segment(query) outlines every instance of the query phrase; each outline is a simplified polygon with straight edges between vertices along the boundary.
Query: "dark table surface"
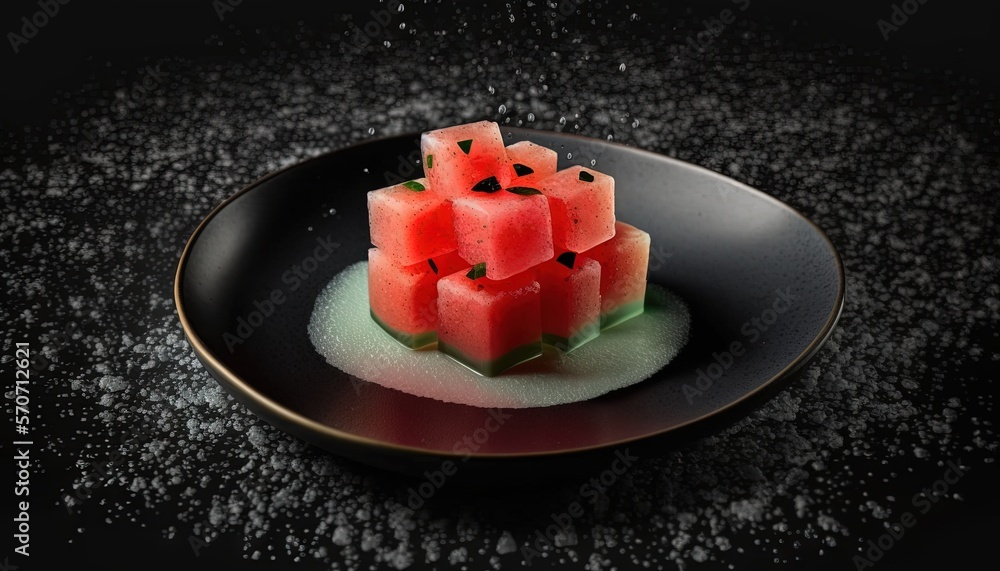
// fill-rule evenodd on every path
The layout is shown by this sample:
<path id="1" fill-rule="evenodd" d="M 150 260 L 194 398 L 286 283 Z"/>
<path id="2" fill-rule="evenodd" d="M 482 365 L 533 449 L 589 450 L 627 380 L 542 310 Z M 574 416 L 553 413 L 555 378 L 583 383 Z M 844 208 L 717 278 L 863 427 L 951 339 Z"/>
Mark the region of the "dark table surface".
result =
<path id="1" fill-rule="evenodd" d="M 997 10 L 934 2 L 893 3 L 800 7 L 741 0 L 686 7 L 578 1 L 474 5 L 356 3 L 346 15 L 323 6 L 210 1 L 172 3 L 8 3 L 2 23 L 7 36 L 0 177 L 3 301 L 4 461 L 28 451 L 30 479 L 4 491 L 6 506 L 29 500 L 30 558 L 15 552 L 17 522 L 7 521 L 0 560 L 8 569 L 51 569 L 61 562 L 120 569 L 618 568 L 739 568 L 776 563 L 789 568 L 929 568 L 976 561 L 989 554 L 1000 524 L 995 403 L 1000 311 L 997 213 L 1000 202 L 996 46 L 990 37 Z M 482 119 L 531 128 L 571 132 L 653 150 L 722 172 L 786 201 L 826 229 L 843 256 L 847 273 L 846 307 L 833 337 L 803 374 L 753 413 L 710 437 L 647 454 L 557 534 L 548 532 L 594 473 L 553 485 L 491 490 L 444 489 L 419 511 L 407 507 L 408 489 L 418 483 L 333 457 L 265 424 L 228 396 L 204 371 L 185 342 L 172 302 L 172 275 L 185 240 L 211 208 L 243 186 L 284 165 L 359 141 Z M 29 433 L 16 435 L 15 344 L 30 344 Z"/>

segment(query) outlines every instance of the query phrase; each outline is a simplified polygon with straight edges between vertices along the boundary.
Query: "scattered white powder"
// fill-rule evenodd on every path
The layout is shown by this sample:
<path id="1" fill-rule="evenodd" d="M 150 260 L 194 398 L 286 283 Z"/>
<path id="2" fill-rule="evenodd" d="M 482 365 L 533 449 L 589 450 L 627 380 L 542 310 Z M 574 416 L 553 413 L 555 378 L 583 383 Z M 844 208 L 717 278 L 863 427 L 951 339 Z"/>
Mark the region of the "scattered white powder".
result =
<path id="1" fill-rule="evenodd" d="M 876 54 L 863 57 L 883 74 L 841 65 L 848 48 L 790 45 L 743 18 L 700 55 L 666 42 L 646 51 L 619 28 L 631 13 L 589 5 L 537 37 L 559 34 L 560 53 L 494 33 L 499 47 L 470 50 L 466 34 L 421 24 L 419 5 L 406 4 L 407 30 L 421 30 L 420 45 L 394 40 L 391 50 L 340 55 L 335 42 L 303 40 L 297 54 L 274 49 L 248 64 L 165 61 L 163 84 L 120 116 L 106 105 L 112 91 L 77 89 L 54 98 L 67 117 L 53 120 L 45 133 L 5 138 L 0 174 L 0 260 L 7 292 L 3 305 L 5 369 L 15 340 L 28 336 L 49 363 L 32 388 L 42 432 L 57 418 L 75 431 L 49 434 L 38 451 L 49 479 L 71 497 L 82 543 L 96 526 L 172 519 L 161 528 L 183 550 L 194 533 L 213 551 L 220 536 L 239 538 L 247 559 L 274 560 L 280 566 L 310 559 L 329 569 L 403 568 L 425 562 L 441 567 L 524 569 L 522 550 L 565 506 L 580 484 L 465 498 L 456 492 L 418 512 L 405 507 L 407 482 L 331 456 L 263 423 L 226 394 L 203 370 L 183 338 L 170 295 L 177 254 L 199 220 L 236 189 L 283 165 L 364 139 L 372 127 L 385 136 L 485 118 L 516 126 L 527 116 L 533 128 L 580 133 L 664 153 L 726 173 L 788 201 L 826 229 L 844 257 L 847 270 L 846 306 L 839 327 L 800 378 L 750 416 L 716 436 L 644 458 L 572 523 L 577 538 L 571 547 L 541 546 L 543 565 L 599 570 L 628 564 L 687 568 L 701 559 L 739 568 L 744 558 L 763 554 L 786 560 L 808 551 L 845 561 L 903 511 L 914 488 L 892 485 L 902 475 L 924 487 L 942 476 L 945 461 L 959 458 L 973 469 L 994 461 L 997 444 L 992 379 L 970 373 L 969 365 L 1000 362 L 996 349 L 982 343 L 998 330 L 998 152 L 980 134 L 998 125 L 995 103 L 983 104 L 979 87 L 960 77 L 896 70 Z M 922 86 L 950 83 L 952 96 L 932 100 Z M 607 47 L 593 42 L 590 21 L 610 28 Z M 629 71 L 607 64 L 606 53 L 621 53 Z M 55 144 L 70 134 L 93 145 Z M 119 458 L 102 477 L 95 468 Z M 687 29 L 700 30 L 700 19 L 688 18 Z"/>

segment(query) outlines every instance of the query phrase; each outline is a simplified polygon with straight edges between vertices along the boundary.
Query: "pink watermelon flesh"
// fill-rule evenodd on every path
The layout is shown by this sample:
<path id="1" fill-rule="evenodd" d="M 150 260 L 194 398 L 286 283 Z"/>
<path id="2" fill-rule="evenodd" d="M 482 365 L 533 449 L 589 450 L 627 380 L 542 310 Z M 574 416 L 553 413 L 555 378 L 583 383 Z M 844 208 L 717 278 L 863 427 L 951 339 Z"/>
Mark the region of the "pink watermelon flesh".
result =
<path id="1" fill-rule="evenodd" d="M 493 178 L 499 183 L 509 175 L 510 167 L 498 125 L 494 122 L 483 121 L 427 132 L 422 135 L 421 144 L 424 172 L 434 193 L 447 198 L 471 195 L 476 185 Z"/>
<path id="2" fill-rule="evenodd" d="M 565 352 L 569 352 L 599 336 L 601 305 L 600 293 L 601 279 L 601 265 L 593 259 L 567 252 L 538 266 L 537 275 L 541 290 L 541 319 L 544 342 Z"/>
<path id="3" fill-rule="evenodd" d="M 594 170 L 575 166 L 563 170 L 541 181 L 539 189 L 548 197 L 553 227 L 553 244 L 557 251 L 584 252 L 613 237 L 615 233 L 614 178 Z"/>
<path id="4" fill-rule="evenodd" d="M 511 165 L 507 180 L 501 180 L 502 185 L 506 187 L 532 187 L 536 188 L 539 181 L 556 173 L 557 169 L 558 155 L 555 151 L 528 141 L 523 141 L 506 147 L 507 156 Z"/>
<path id="5" fill-rule="evenodd" d="M 464 365 L 485 376 L 494 376 L 517 364 L 541 355 L 540 288 L 532 272 L 521 273 L 504 280 L 491 280 L 485 277 L 473 279 L 466 274 L 475 268 L 469 268 L 442 278 L 438 283 L 438 349 Z"/>
<path id="6" fill-rule="evenodd" d="M 552 258 L 553 254 L 550 219 L 547 200 L 541 194 L 519 195 L 504 191 L 491 193 L 475 193 L 480 196 L 454 199 L 453 204 L 454 225 L 458 243 L 458 252 L 469 264 L 486 263 L 486 276 L 493 280 L 502 280 Z"/>
<path id="7" fill-rule="evenodd" d="M 368 192 L 368 204 L 371 242 L 400 266 L 409 266 L 448 252 L 454 251 L 457 247 L 452 221 L 451 203 L 430 192 L 426 178 Z"/>
<path id="8" fill-rule="evenodd" d="M 454 251 L 408 266 L 397 266 L 391 257 L 378 248 L 371 248 L 369 252 L 369 296 L 370 308 L 373 319 L 392 336 L 405 346 L 415 349 L 435 342 L 437 323 L 437 282 L 443 277 L 468 266 Z"/>
<path id="9" fill-rule="evenodd" d="M 613 238 L 586 252 L 586 256 L 598 261 L 601 266 L 601 328 L 606 329 L 642 313 L 644 304 L 650 244 L 649 234 L 619 220 L 615 225 L 616 232 Z"/>

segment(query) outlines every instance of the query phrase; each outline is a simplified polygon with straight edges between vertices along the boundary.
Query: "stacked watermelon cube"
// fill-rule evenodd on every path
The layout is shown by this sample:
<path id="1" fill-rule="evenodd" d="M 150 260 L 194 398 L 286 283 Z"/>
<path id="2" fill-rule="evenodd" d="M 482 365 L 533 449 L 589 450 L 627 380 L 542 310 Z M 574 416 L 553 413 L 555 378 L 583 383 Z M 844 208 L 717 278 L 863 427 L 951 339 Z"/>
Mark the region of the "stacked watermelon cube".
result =
<path id="1" fill-rule="evenodd" d="M 497 123 L 483 121 L 424 133 L 420 142 L 425 177 L 368 193 L 368 206 L 372 248 L 369 252 L 369 299 L 372 318 L 396 340 L 414 350 L 437 344 L 437 349 L 482 375 L 491 376 L 542 354 L 543 343 L 569 352 L 598 337 L 600 332 L 643 312 L 650 235 L 614 218 L 614 178 L 595 170 L 578 166 L 557 170 L 557 152 L 527 141 L 505 147 Z"/>

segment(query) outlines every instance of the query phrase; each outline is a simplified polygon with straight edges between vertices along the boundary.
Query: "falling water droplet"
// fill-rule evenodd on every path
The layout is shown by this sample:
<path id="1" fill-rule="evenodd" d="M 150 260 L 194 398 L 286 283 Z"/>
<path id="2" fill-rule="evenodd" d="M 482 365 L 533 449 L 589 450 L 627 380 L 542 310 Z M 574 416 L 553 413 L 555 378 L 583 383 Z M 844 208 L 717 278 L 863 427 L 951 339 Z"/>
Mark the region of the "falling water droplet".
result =
<path id="1" fill-rule="evenodd" d="M 623 73 L 626 69 L 626 65 L 625 63 L 621 63 L 619 67 L 619 71 Z"/>
<path id="2" fill-rule="evenodd" d="M 610 134 L 606 136 L 608 141 L 612 141 L 613 140 L 613 136 L 614 135 Z"/>
<path id="3" fill-rule="evenodd" d="M 369 127 L 368 132 L 369 135 L 373 135 L 375 134 L 375 130 L 374 127 Z"/>
<path id="4" fill-rule="evenodd" d="M 515 16 L 512 14 L 510 14 L 509 17 L 509 21 L 513 23 L 515 20 Z"/>
<path id="5" fill-rule="evenodd" d="M 591 159 L 590 163 L 592 167 L 596 165 L 596 159 Z"/>
<path id="6" fill-rule="evenodd" d="M 566 119 L 563 115 L 561 118 L 560 116 L 559 123 L 561 125 L 565 125 L 566 123 Z"/>
<path id="7" fill-rule="evenodd" d="M 633 13 L 630 18 L 632 22 L 633 21 L 637 21 L 639 18 L 639 17 L 637 13 Z"/>
<path id="8" fill-rule="evenodd" d="M 637 118 L 635 119 L 634 119 L 631 125 L 633 128 L 637 128 L 639 125 L 639 119 Z"/>
<path id="9" fill-rule="evenodd" d="M 400 23 L 399 28 L 401 30 L 405 30 L 406 26 L 405 21 L 404 23 Z"/>
<path id="10" fill-rule="evenodd" d="M 387 40 L 383 42 L 383 45 L 387 48 L 391 47 L 391 42 Z"/>
<path id="11" fill-rule="evenodd" d="M 503 104 L 501 104 L 498 108 L 498 113 L 502 115 L 506 113 L 507 111 L 507 107 Z"/>
<path id="12" fill-rule="evenodd" d="M 495 89 L 492 85 L 488 87 L 488 90 L 491 95 L 494 94 L 495 94 Z"/>
<path id="13" fill-rule="evenodd" d="M 573 157 L 572 152 L 568 152 L 567 155 L 567 159 L 572 159 Z"/>
<path id="14" fill-rule="evenodd" d="M 535 118 L 535 116 L 533 113 L 529 112 L 527 116 L 527 121 L 530 122 L 534 122 Z"/>
<path id="15" fill-rule="evenodd" d="M 404 10 L 404 5 L 401 3 L 399 3 L 397 10 L 399 12 L 403 12 Z"/>

